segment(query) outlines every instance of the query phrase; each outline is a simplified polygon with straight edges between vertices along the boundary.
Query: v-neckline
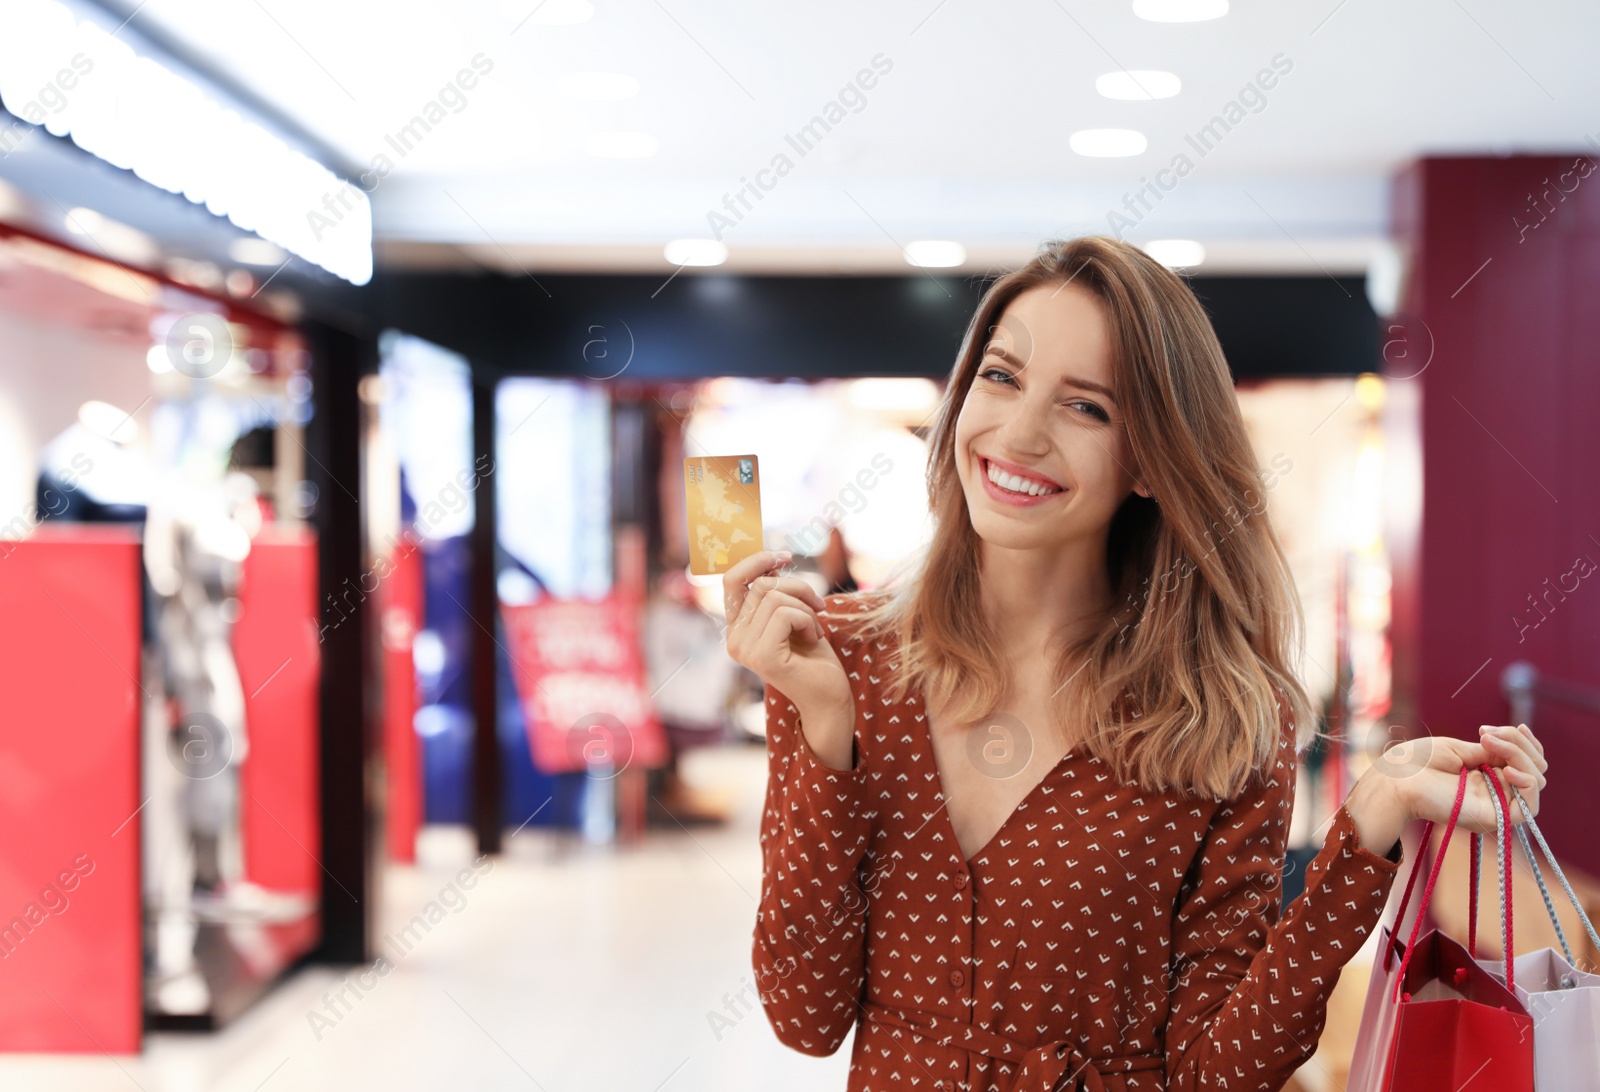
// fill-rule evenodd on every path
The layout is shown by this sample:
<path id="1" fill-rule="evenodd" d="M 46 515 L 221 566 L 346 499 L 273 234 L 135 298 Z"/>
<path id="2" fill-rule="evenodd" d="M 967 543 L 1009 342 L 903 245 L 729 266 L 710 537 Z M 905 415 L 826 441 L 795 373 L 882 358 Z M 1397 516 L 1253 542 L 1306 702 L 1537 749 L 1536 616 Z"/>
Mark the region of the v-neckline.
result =
<path id="1" fill-rule="evenodd" d="M 923 727 L 923 738 L 940 798 L 939 810 L 943 817 L 946 832 L 951 840 L 954 855 L 968 868 L 985 856 L 1023 808 L 1046 783 L 1052 779 L 1066 762 L 1081 750 L 1081 743 L 1067 750 L 1016 804 L 989 838 L 971 857 L 965 857 L 948 810 L 948 796 L 939 767 L 932 732 L 931 719 L 924 696 L 918 687 L 912 687 L 913 696 Z"/>

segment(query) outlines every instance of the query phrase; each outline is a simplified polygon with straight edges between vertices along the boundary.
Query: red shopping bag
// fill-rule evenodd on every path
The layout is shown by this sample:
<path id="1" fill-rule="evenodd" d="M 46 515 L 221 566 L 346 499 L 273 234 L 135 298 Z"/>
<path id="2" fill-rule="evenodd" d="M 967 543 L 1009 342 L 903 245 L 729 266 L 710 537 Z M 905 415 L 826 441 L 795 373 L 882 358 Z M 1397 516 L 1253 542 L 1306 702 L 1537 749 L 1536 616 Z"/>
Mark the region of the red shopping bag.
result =
<path id="1" fill-rule="evenodd" d="M 1509 881 L 1502 920 L 1508 975 L 1504 984 L 1477 963 L 1468 949 L 1434 927 L 1418 938 L 1441 866 L 1464 801 L 1470 771 L 1463 768 L 1451 814 L 1406 943 L 1401 944 L 1396 934 L 1404 918 L 1424 854 L 1414 860 L 1396 919 L 1396 930 L 1380 926 L 1379 946 L 1356 1043 L 1347 1092 L 1457 1092 L 1464 1087 L 1505 1092 L 1532 1092 L 1534 1085 L 1532 1018 L 1515 993 Z M 1428 846 L 1434 824 L 1425 824 L 1421 845 Z M 1476 889 L 1472 887 L 1471 919 L 1476 922 Z"/>

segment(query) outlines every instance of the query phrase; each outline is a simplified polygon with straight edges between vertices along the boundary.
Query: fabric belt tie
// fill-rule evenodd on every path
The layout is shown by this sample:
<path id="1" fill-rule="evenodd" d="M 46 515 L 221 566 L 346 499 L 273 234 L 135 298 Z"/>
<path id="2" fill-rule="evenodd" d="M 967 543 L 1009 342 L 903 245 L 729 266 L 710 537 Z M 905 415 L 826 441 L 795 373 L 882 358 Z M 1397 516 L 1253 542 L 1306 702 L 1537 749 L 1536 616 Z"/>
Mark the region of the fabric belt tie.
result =
<path id="1" fill-rule="evenodd" d="M 1017 1065 L 1020 1071 L 1011 1092 L 1106 1092 L 1103 1075 L 1164 1070 L 1166 1058 L 1158 1053 L 1116 1055 L 1091 1058 L 1072 1042 L 1063 1039 L 1027 1047 L 994 1032 L 942 1014 L 892 1007 L 868 1001 L 861 1005 L 866 1016 L 881 1024 L 902 1028 L 945 1047 L 959 1047 Z M 1065 1075 L 1070 1083 L 1057 1085 Z"/>

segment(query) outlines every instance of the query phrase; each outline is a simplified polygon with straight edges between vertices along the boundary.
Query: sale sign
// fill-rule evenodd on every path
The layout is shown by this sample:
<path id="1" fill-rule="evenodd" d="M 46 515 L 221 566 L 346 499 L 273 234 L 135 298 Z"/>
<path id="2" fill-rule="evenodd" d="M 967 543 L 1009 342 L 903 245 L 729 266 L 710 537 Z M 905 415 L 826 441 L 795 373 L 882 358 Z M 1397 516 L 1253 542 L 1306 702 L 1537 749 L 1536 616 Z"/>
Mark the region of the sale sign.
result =
<path id="1" fill-rule="evenodd" d="M 637 603 L 615 595 L 599 600 L 544 598 L 531 604 L 501 605 L 515 681 L 525 716 L 534 766 L 547 773 L 589 770 L 599 776 L 611 776 L 634 764 L 647 769 L 663 765 L 667 756 L 665 735 L 648 694 L 636 623 Z"/>

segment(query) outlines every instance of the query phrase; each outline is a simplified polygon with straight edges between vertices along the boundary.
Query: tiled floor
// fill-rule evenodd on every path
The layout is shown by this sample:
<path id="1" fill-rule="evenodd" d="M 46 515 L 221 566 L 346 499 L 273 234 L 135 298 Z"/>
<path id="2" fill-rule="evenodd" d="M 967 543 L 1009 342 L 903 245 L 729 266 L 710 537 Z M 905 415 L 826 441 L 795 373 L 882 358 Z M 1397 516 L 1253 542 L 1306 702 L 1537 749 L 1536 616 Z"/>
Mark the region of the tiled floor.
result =
<path id="1" fill-rule="evenodd" d="M 458 903 L 407 952 L 381 940 L 393 970 L 367 976 L 372 987 L 328 1018 L 324 994 L 371 968 L 299 972 L 228 1030 L 212 1035 L 151 1034 L 142 1056 L 0 1056 L 0 1088 L 12 1092 L 319 1092 L 323 1090 L 517 1090 L 565 1092 L 843 1089 L 848 1067 L 849 1041 L 832 1057 L 815 1060 L 778 1044 L 758 1007 L 742 1008 L 738 994 L 755 1007 L 750 950 L 761 874 L 757 829 L 765 776 L 762 747 L 691 751 L 683 769 L 693 784 L 737 789 L 738 814 L 724 829 L 652 830 L 643 846 L 624 851 L 532 829 L 516 836 L 500 859 Z M 387 882 L 383 935 L 392 936 L 427 905 L 474 855 L 464 828 L 429 829 L 417 868 L 394 869 Z"/>

